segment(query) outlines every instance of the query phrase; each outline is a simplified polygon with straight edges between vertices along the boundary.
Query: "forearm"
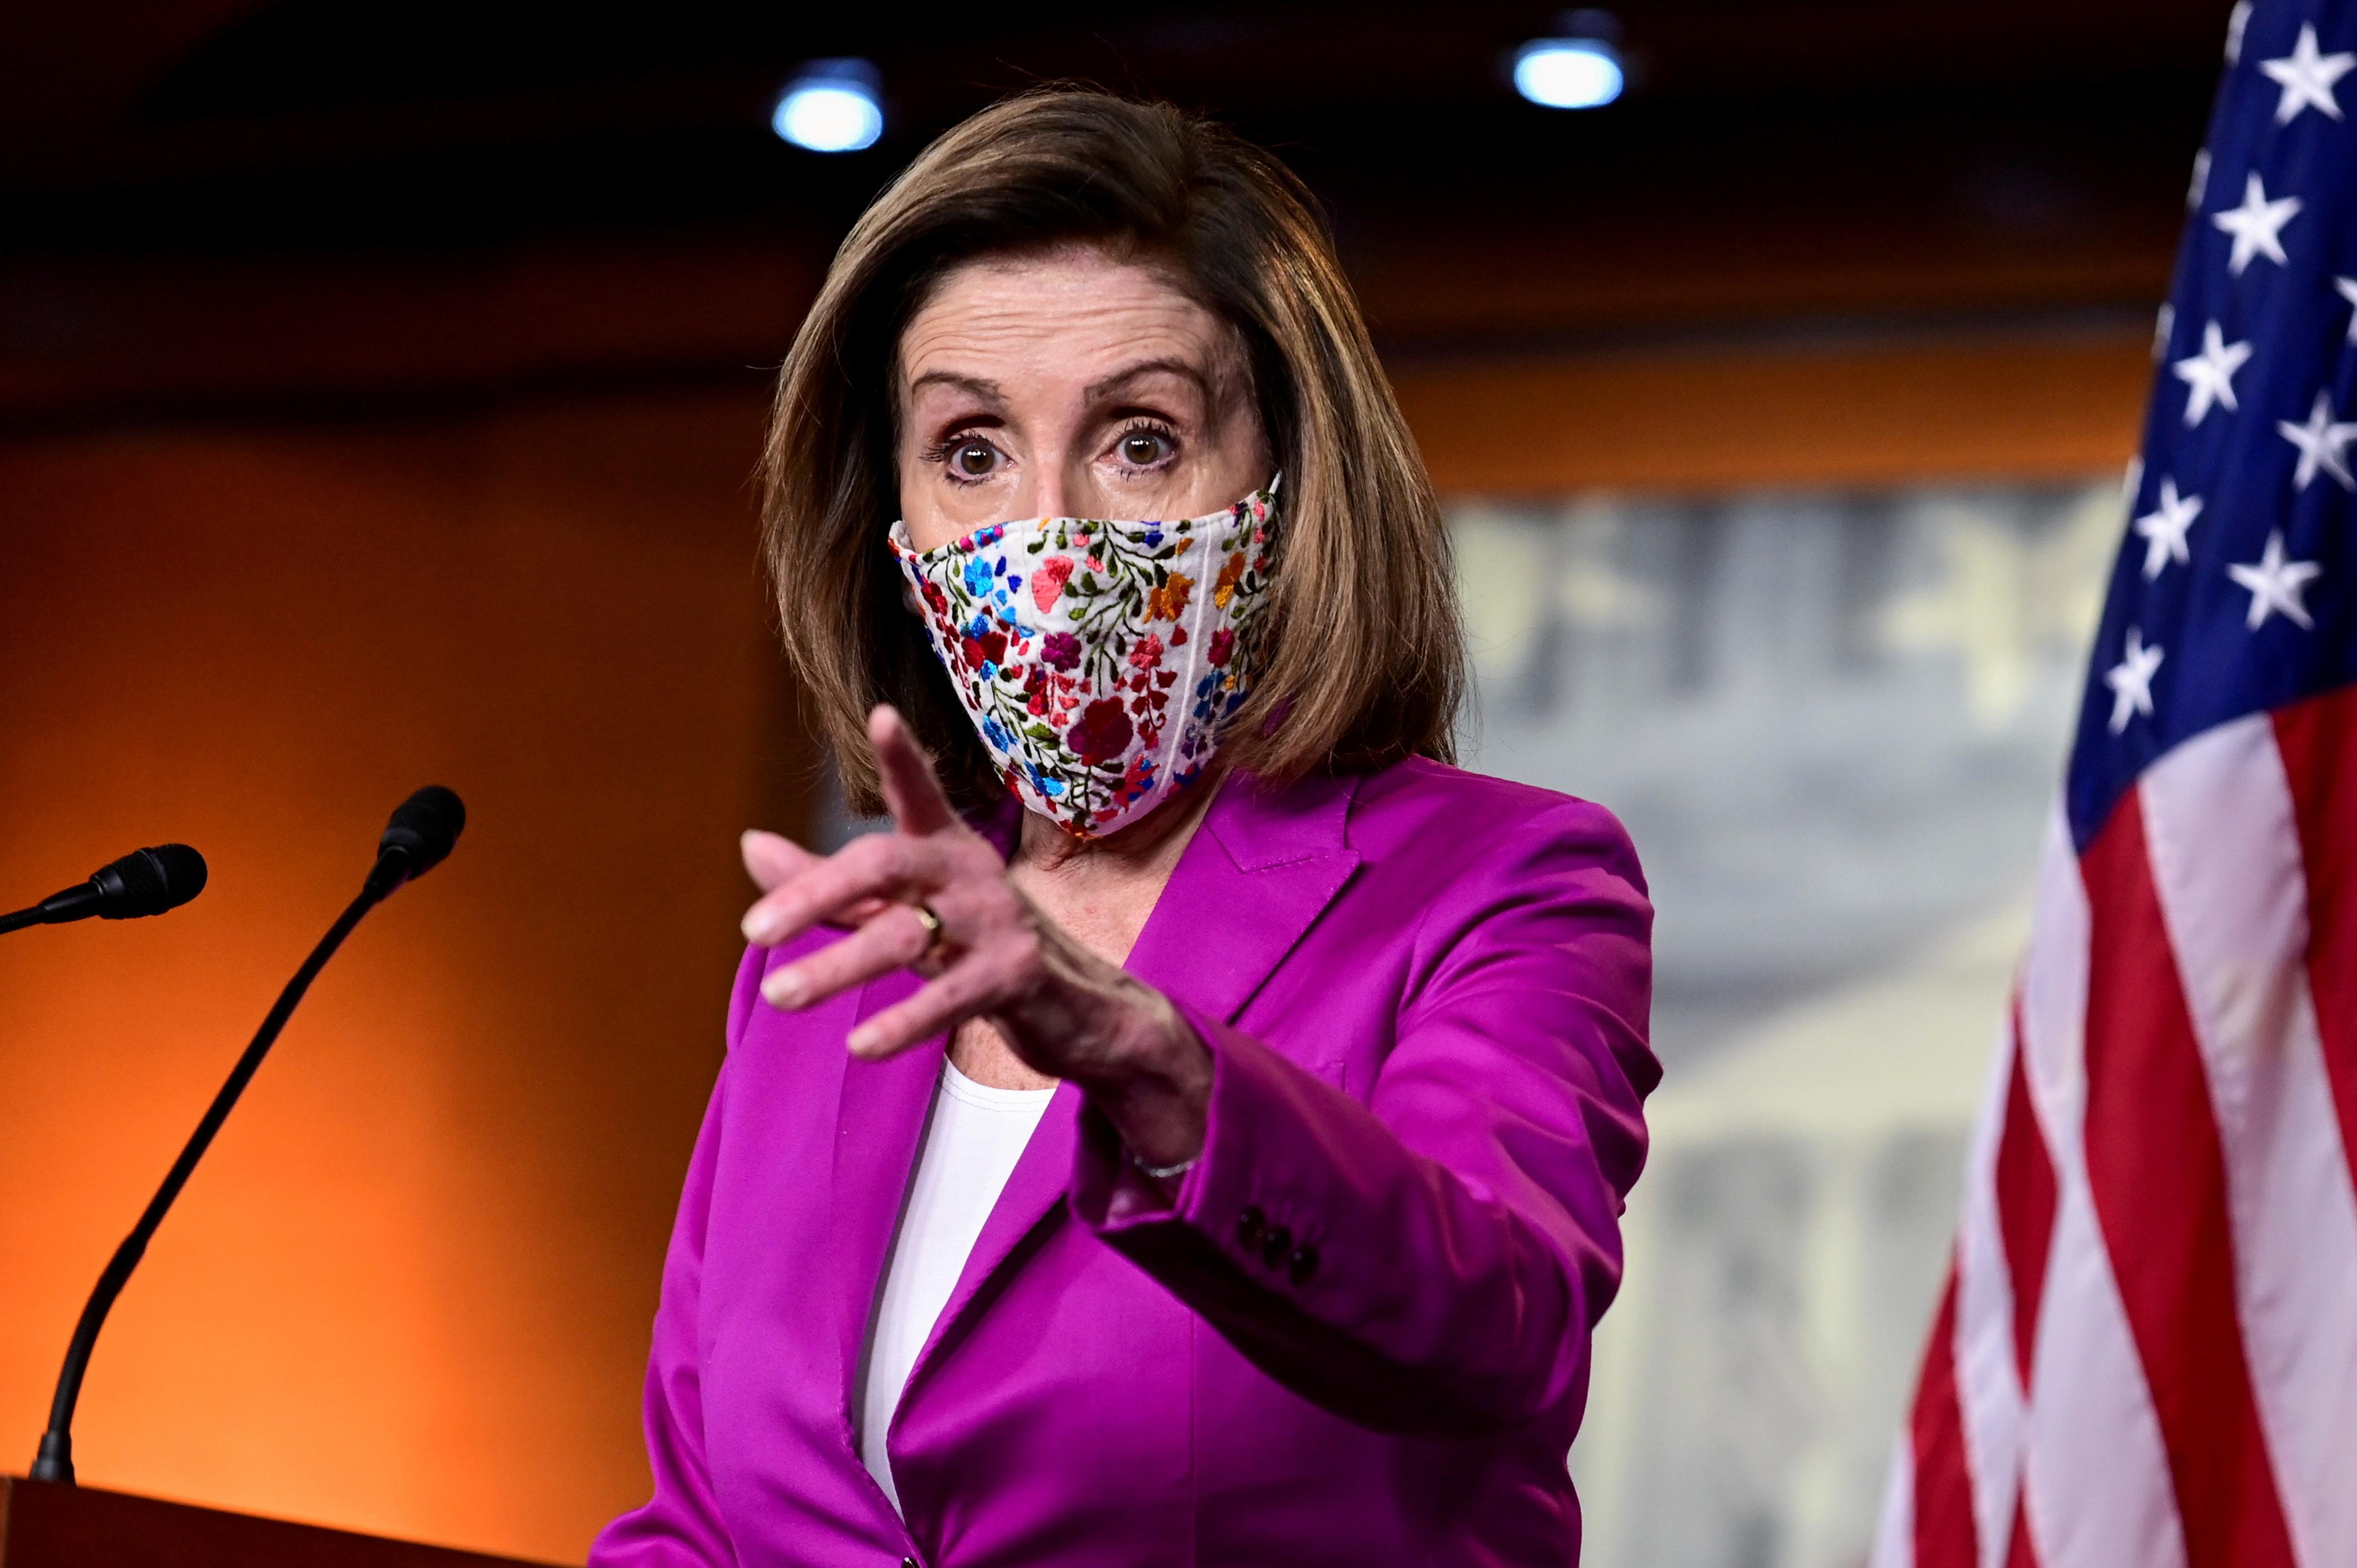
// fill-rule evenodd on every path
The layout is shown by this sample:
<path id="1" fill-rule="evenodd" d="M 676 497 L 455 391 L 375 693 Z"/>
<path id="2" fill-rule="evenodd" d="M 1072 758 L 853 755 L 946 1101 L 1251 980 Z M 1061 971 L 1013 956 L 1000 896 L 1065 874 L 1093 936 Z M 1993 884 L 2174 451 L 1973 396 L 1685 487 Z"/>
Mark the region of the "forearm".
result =
<path id="1" fill-rule="evenodd" d="M 1619 1275 L 1618 1192 L 1571 1116 L 1551 1129 L 1523 1122 L 1514 1143 L 1533 1170 L 1493 1168 L 1497 1141 L 1437 1104 L 1438 1092 L 1464 1093 L 1462 1082 L 1407 1090 L 1406 1132 L 1251 1037 L 1207 1023 L 1217 1067 L 1200 1161 L 1173 1190 L 1126 1168 L 1103 1133 L 1082 1154 L 1072 1200 L 1080 1217 L 1207 1318 L 1247 1357 L 1301 1394 L 1367 1425 L 1409 1430 L 1461 1430 L 1514 1423 L 1562 1400 L 1584 1367 L 1591 1327 Z"/>

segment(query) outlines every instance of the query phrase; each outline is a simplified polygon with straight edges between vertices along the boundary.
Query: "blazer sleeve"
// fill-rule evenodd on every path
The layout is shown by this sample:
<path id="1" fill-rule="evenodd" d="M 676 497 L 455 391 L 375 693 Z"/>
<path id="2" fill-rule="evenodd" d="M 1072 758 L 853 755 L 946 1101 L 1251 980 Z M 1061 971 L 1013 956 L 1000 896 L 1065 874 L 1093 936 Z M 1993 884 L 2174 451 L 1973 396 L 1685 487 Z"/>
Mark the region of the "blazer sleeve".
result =
<path id="1" fill-rule="evenodd" d="M 1617 1286 L 1621 1262 L 1619 1214 L 1645 1155 L 1641 1101 L 1660 1075 L 1648 1044 L 1651 912 L 1632 846 L 1608 811 L 1569 800 L 1512 832 L 1424 910 L 1394 1044 L 1363 1104 L 1246 1033 L 1179 1004 L 1214 1058 L 1206 1144 L 1173 1194 L 1136 1172 L 1103 1117 L 1084 1111 L 1071 1201 L 1076 1216 L 1191 1306 L 1267 1375 L 1319 1405 L 1376 1430 L 1437 1434 L 1501 1430 L 1554 1408 L 1584 1389 L 1593 1327 Z"/>
<path id="2" fill-rule="evenodd" d="M 649 1501 L 609 1522 L 592 1545 L 587 1568 L 736 1568 L 737 1556 L 714 1497 L 706 1463 L 702 1404 L 699 1308 L 703 1258 L 727 1091 L 729 1064 L 724 1059 L 692 1156 L 665 1261 L 643 1398 L 643 1423 L 653 1491 Z M 753 948 L 741 964 L 730 1004 L 727 1040 L 731 1059 L 749 1019 L 763 969 L 764 950 Z"/>

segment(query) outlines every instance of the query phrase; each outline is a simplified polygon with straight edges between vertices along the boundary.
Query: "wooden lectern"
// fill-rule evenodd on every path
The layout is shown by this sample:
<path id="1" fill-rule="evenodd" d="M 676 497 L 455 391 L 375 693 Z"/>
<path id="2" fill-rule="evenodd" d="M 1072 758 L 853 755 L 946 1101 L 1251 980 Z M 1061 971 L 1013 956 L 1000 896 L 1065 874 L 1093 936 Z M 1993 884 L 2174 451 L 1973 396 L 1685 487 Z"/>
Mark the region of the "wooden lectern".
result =
<path id="1" fill-rule="evenodd" d="M 533 1568 L 519 1560 L 440 1548 L 90 1488 L 0 1476 L 0 1568 Z"/>

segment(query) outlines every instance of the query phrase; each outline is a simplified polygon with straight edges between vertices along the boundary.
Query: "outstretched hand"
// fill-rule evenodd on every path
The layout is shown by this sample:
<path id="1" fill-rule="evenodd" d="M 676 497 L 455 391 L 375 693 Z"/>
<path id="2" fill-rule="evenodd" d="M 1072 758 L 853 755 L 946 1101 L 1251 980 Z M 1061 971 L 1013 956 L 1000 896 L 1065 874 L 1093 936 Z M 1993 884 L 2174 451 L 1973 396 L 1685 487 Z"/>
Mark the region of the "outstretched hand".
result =
<path id="1" fill-rule="evenodd" d="M 1098 1099 L 1139 1155 L 1159 1164 L 1191 1158 L 1200 1145 L 1210 1065 L 1202 1046 L 1167 999 L 1083 947 L 1048 918 L 1015 886 L 996 849 L 958 817 L 924 754 L 897 711 L 879 705 L 869 717 L 868 733 L 893 828 L 856 840 L 832 855 L 819 856 L 774 833 L 748 832 L 742 844 L 746 867 L 764 893 L 743 918 L 748 940 L 775 947 L 823 922 L 851 928 L 848 936 L 770 972 L 761 985 L 764 998 L 783 1010 L 807 1008 L 891 970 L 914 968 L 929 981 L 917 993 L 860 1022 L 845 1040 L 852 1054 L 884 1058 L 974 1018 L 991 1022 L 1025 1063 L 1049 1076 L 1074 1080 Z"/>

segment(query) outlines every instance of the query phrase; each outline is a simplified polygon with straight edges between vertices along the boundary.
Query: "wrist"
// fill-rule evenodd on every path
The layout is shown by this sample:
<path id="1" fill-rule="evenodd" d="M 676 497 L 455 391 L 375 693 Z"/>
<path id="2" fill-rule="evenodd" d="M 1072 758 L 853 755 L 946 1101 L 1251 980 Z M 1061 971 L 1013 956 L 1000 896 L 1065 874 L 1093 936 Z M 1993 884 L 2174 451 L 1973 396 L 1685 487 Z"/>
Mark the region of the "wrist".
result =
<path id="1" fill-rule="evenodd" d="M 1204 1144 L 1213 1064 L 1209 1050 L 1173 1004 L 1160 993 L 1141 986 L 1142 996 L 1124 1028 L 1125 1037 L 1109 1056 L 1116 1070 L 1082 1087 L 1114 1127 L 1137 1164 L 1157 1170 L 1191 1163 Z"/>

